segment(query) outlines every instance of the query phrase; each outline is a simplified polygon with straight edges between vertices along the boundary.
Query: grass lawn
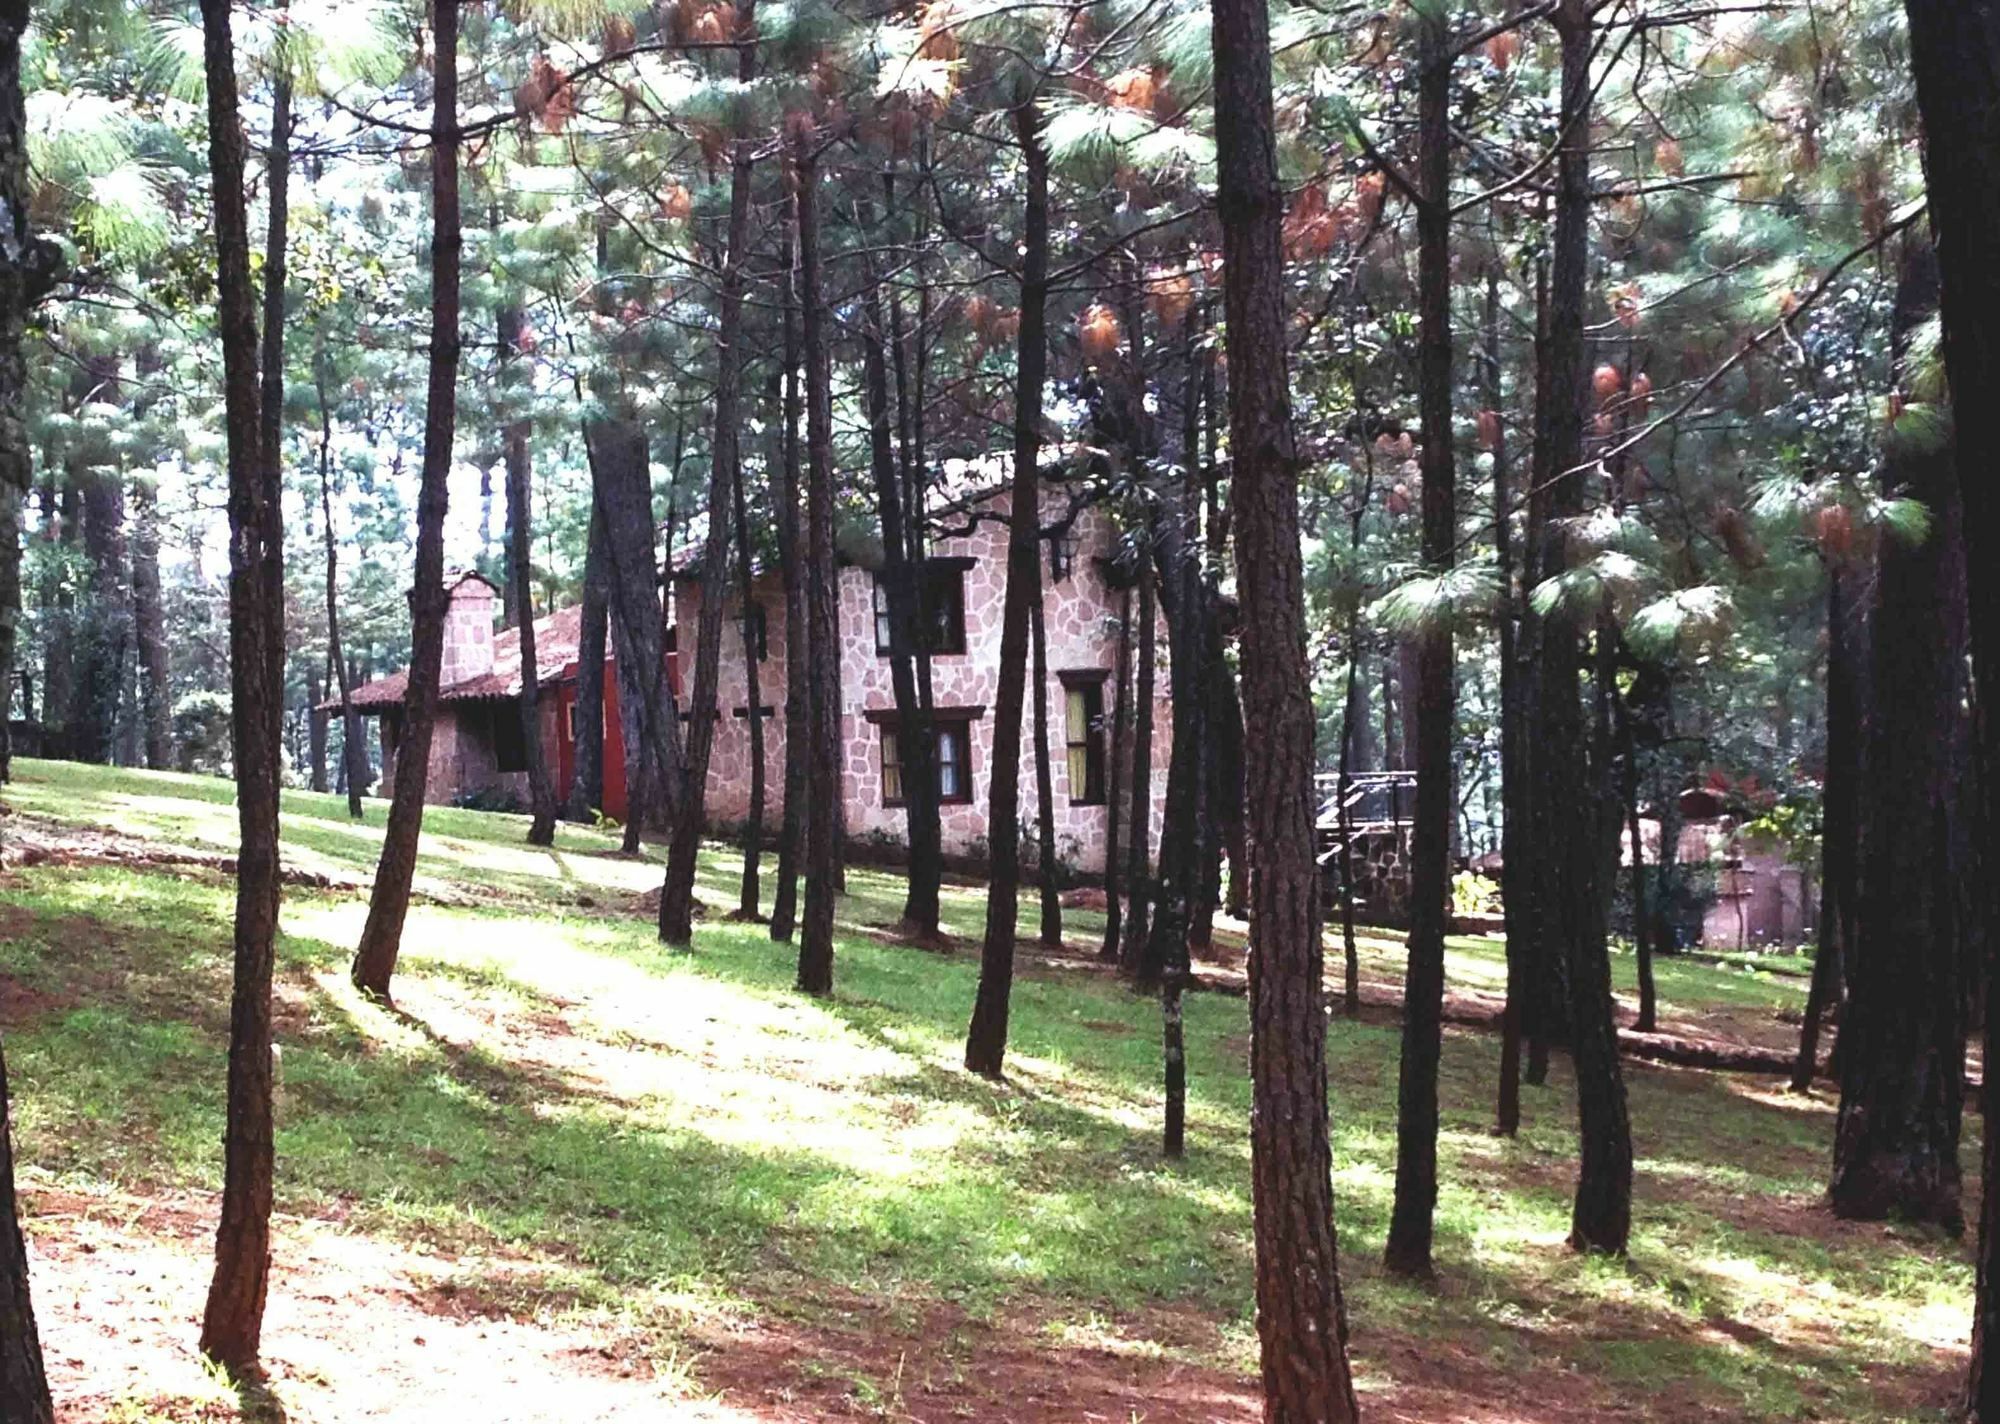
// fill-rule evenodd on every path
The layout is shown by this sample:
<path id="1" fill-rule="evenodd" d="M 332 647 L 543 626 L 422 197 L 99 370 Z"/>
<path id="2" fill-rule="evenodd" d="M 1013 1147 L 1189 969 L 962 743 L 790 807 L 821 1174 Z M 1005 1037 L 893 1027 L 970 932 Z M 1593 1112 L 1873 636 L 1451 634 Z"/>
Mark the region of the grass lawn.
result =
<path id="1" fill-rule="evenodd" d="M 792 949 L 728 919 L 740 858 L 714 847 L 699 882 L 710 909 L 691 954 L 663 951 L 636 905 L 660 866 L 619 857 L 609 836 L 564 826 L 555 851 L 526 848 L 518 817 L 432 812 L 391 1013 L 359 999 L 344 974 L 366 907 L 357 889 L 287 889 L 279 961 L 279 1239 L 266 1344 L 275 1395 L 293 1421 L 683 1419 L 1255 1420 L 1244 1003 L 1215 993 L 1189 1001 L 1190 1155 L 1178 1165 L 1159 1160 L 1159 1008 L 1080 965 L 1030 964 L 1016 984 L 1008 1083 L 969 1078 L 958 1065 L 977 969 L 974 944 L 944 955 L 894 943 L 899 880 L 857 868 L 842 906 L 833 1001 L 794 994 Z M 1942 1421 L 1964 1365 L 1973 1278 L 1967 1245 L 1907 1229 L 1837 1223 L 1820 1206 L 1833 1106 L 1754 1077 L 1628 1066 L 1639 1169 L 1631 1262 L 1579 1261 L 1564 1248 L 1576 1138 L 1565 1064 L 1529 1099 L 1519 1140 L 1487 1135 L 1498 1040 L 1472 1029 L 1447 1032 L 1436 1288 L 1391 1283 L 1377 1266 L 1392 1188 L 1397 1036 L 1391 1026 L 1330 1022 L 1338 1211 L 1354 1353 L 1370 1421 Z M 63 1419 L 125 1423 L 237 1419 L 240 1406 L 193 1357 L 220 1167 L 232 885 L 218 870 L 75 853 L 0 872 L 0 994 L 39 1307 Z M 233 851 L 231 787 L 216 780 L 20 762 L 0 834 L 100 827 L 158 846 Z M 1790 965 L 1674 959 L 1661 968 L 1668 1018 L 1780 1027 L 1804 986 Z M 385 805 L 354 826 L 336 797 L 285 795 L 286 864 L 344 883 L 373 869 Z M 1453 988 L 1498 991 L 1500 946 L 1470 939 L 1452 945 Z M 945 900 L 950 929 L 976 936 L 984 899 L 955 886 Z M 1366 972 L 1386 983 L 1401 973 L 1396 940 L 1367 936 Z M 1076 914 L 1077 937 L 1094 944 L 1100 918 Z"/>

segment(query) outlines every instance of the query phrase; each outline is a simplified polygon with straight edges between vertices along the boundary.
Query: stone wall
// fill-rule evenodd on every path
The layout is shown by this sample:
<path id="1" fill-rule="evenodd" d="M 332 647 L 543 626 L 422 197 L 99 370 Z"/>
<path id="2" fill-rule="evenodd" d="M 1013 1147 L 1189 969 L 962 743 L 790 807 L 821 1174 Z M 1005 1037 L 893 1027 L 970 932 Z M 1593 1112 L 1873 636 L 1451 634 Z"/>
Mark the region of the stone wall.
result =
<path id="1" fill-rule="evenodd" d="M 445 621 L 440 686 L 446 688 L 475 677 L 482 677 L 494 670 L 496 591 L 482 577 L 468 574 L 460 577 L 450 590 L 450 600 Z"/>
<path id="2" fill-rule="evenodd" d="M 1391 928 L 1406 928 L 1410 925 L 1411 903 L 1409 837 L 1407 830 L 1356 831 L 1352 855 L 1357 918 L 1366 924 Z M 1330 862 L 1328 884 L 1338 893 L 1339 857 Z"/>
<path id="3" fill-rule="evenodd" d="M 1049 683 L 1040 691 L 1046 702 L 1058 854 L 1072 869 L 1102 873 L 1109 807 L 1072 804 L 1065 744 L 1065 694 L 1059 673 L 1114 669 L 1121 594 L 1107 585 L 1099 562 L 1112 548 L 1112 525 L 1103 510 L 1092 508 L 1079 515 L 1074 526 L 1075 553 L 1067 579 L 1049 581 L 1047 545 L 1041 547 Z M 946 854 L 979 860 L 986 852 L 994 719 L 997 696 L 1010 496 L 1004 493 L 981 506 L 982 517 L 964 537 L 936 541 L 934 556 L 972 560 L 964 574 L 965 652 L 932 657 L 934 700 L 939 709 L 983 708 L 970 724 L 971 802 L 941 809 Z M 851 566 L 840 571 L 842 785 L 849 837 L 905 842 L 905 812 L 882 802 L 879 729 L 866 715 L 894 710 L 890 660 L 875 651 L 872 572 Z M 716 731 L 707 798 L 713 820 L 735 824 L 748 813 L 750 742 L 745 718 L 735 714 L 746 705 L 742 640 L 733 597 L 729 598 L 720 666 L 722 720 Z M 766 610 L 769 657 L 758 666 L 761 701 L 773 714 L 765 719 L 768 823 L 775 831 L 783 796 L 785 658 L 789 644 L 781 585 L 774 575 L 758 579 L 754 593 Z M 1167 624 L 1161 616 L 1154 633 L 1158 654 L 1150 817 L 1152 845 L 1158 846 L 1171 746 Z M 1024 838 L 1036 814 L 1031 704 L 1024 710 L 1020 789 Z M 677 588 L 676 620 L 687 653 L 698 621 L 702 589 L 690 581 Z M 1045 525 L 1068 513 L 1069 491 L 1054 488 L 1043 495 Z M 1114 685 L 1107 681 L 1104 700 L 1109 715 Z"/>

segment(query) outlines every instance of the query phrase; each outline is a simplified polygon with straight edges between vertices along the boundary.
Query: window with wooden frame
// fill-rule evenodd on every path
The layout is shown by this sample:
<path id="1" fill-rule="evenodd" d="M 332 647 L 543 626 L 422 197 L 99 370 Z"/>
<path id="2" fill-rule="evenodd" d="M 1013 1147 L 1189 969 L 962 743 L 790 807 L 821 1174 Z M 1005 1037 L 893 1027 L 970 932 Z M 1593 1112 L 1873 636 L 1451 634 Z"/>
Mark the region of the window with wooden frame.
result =
<path id="1" fill-rule="evenodd" d="M 1109 674 L 1101 669 L 1058 674 L 1065 696 L 1066 765 L 1071 806 L 1097 806 L 1105 804 L 1107 744 L 1104 710 L 1104 687 Z"/>
<path id="2" fill-rule="evenodd" d="M 971 559 L 938 557 L 927 560 L 923 568 L 925 610 L 929 618 L 927 649 L 932 655 L 960 655 L 966 651 L 964 592 L 964 573 L 971 565 Z M 873 580 L 872 607 L 874 619 L 877 656 L 889 656 L 897 650 L 886 575 L 877 574 Z"/>
<path id="3" fill-rule="evenodd" d="M 971 726 L 984 712 L 984 707 L 937 709 L 932 713 L 940 803 L 946 805 L 971 804 L 974 795 Z M 901 807 L 904 803 L 903 765 L 899 735 L 900 719 L 893 710 L 865 712 L 864 716 L 878 727 L 882 804 L 886 807 Z"/>
<path id="4" fill-rule="evenodd" d="M 939 724 L 936 729 L 937 758 L 941 804 L 969 804 L 972 798 L 971 778 L 970 724 L 965 722 Z"/>
<path id="5" fill-rule="evenodd" d="M 898 733 L 890 726 L 879 727 L 882 802 L 886 806 L 901 806 L 904 802 Z"/>

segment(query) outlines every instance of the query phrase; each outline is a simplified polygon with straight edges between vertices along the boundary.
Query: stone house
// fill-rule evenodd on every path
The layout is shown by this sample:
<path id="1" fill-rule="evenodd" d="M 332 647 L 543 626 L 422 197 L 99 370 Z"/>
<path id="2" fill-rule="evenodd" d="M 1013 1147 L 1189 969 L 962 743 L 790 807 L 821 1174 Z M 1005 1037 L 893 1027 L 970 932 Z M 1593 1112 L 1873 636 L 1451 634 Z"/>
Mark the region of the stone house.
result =
<path id="1" fill-rule="evenodd" d="M 1130 596 L 1111 557 L 1115 535 L 1108 514 L 1094 505 L 1072 510 L 1072 492 L 1058 484 L 1044 491 L 1043 527 L 1067 530 L 1042 542 L 1043 610 L 1049 678 L 1039 692 L 1045 701 L 1058 855 L 1071 869 L 1097 875 L 1104 868 L 1119 622 Z M 970 863 L 984 860 L 1011 494 L 1003 489 L 945 512 L 946 533 L 934 539 L 926 573 L 936 624 L 932 668 L 945 852 Z M 475 573 L 452 578 L 439 718 L 431 752 L 428 800 L 443 804 L 487 792 L 525 797 L 525 759 L 517 709 L 521 686 L 518 632 L 494 630 L 498 591 Z M 891 851 L 905 840 L 886 609 L 878 579 L 863 561 L 846 561 L 839 571 L 842 785 L 846 836 L 862 847 Z M 737 825 L 748 815 L 751 775 L 748 682 L 739 597 L 733 577 L 725 601 L 716 729 L 706 794 L 712 825 Z M 753 628 L 759 630 L 756 670 L 764 737 L 767 827 L 774 839 L 783 801 L 786 661 L 791 645 L 780 581 L 767 571 L 752 579 Z M 561 793 L 572 769 L 578 609 L 568 608 L 536 621 L 543 747 Z M 1151 844 L 1158 845 L 1172 737 L 1164 618 L 1153 631 L 1158 656 L 1149 819 Z M 668 678 L 680 698 L 705 589 L 685 568 L 675 579 Z M 623 820 L 626 808 L 615 676 L 608 664 L 605 684 L 605 814 Z M 386 784 L 400 726 L 405 673 L 354 690 L 358 711 L 382 718 Z M 1024 713 L 1021 788 L 1024 839 L 1031 839 L 1036 810 L 1031 702 Z"/>

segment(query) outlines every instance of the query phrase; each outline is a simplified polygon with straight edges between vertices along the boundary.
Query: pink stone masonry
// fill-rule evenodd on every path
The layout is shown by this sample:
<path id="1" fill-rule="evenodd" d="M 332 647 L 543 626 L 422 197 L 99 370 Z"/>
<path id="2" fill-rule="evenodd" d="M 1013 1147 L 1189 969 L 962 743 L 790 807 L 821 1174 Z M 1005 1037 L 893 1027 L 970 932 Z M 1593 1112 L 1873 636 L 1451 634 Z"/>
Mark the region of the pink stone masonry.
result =
<path id="1" fill-rule="evenodd" d="M 1066 699 L 1060 674 L 1104 670 L 1107 717 L 1113 697 L 1121 593 L 1106 584 L 1099 561 L 1112 549 L 1113 529 L 1105 511 L 1094 507 L 1079 514 L 1072 529 L 1076 552 L 1067 579 L 1049 580 L 1047 544 L 1040 549 L 1049 683 L 1039 691 L 1046 701 L 1057 854 L 1072 869 L 1101 874 L 1110 809 L 1104 805 L 1073 804 L 1066 751 Z M 966 536 L 936 542 L 934 556 L 972 560 L 964 575 L 965 653 L 932 656 L 935 706 L 985 709 L 970 723 L 971 801 L 942 808 L 943 841 L 949 854 L 980 858 L 986 851 L 993 728 L 998 681 L 1010 496 L 1003 492 L 981 505 L 982 517 Z M 842 699 L 842 782 L 849 836 L 905 841 L 905 812 L 883 804 L 880 761 L 881 730 L 865 714 L 894 710 L 890 660 L 876 653 L 872 572 L 845 567 L 839 577 Z M 718 823 L 740 823 L 749 808 L 750 754 L 744 660 L 737 598 L 729 598 L 720 665 L 719 720 L 707 786 L 710 814 Z M 785 660 L 789 643 L 781 585 L 774 575 L 759 578 L 753 594 L 766 610 L 768 656 L 758 667 L 765 736 L 767 826 L 775 833 L 783 795 Z M 1160 658 L 1155 706 L 1150 819 L 1151 845 L 1158 846 L 1172 742 L 1164 618 L 1153 630 Z M 1032 704 L 1024 712 L 1020 789 L 1024 840 L 1031 841 L 1036 813 Z M 686 582 L 677 591 L 676 622 L 687 638 L 698 622 L 701 588 Z M 1052 524 L 1068 513 L 1069 493 L 1057 487 L 1044 493 L 1043 523 Z"/>

